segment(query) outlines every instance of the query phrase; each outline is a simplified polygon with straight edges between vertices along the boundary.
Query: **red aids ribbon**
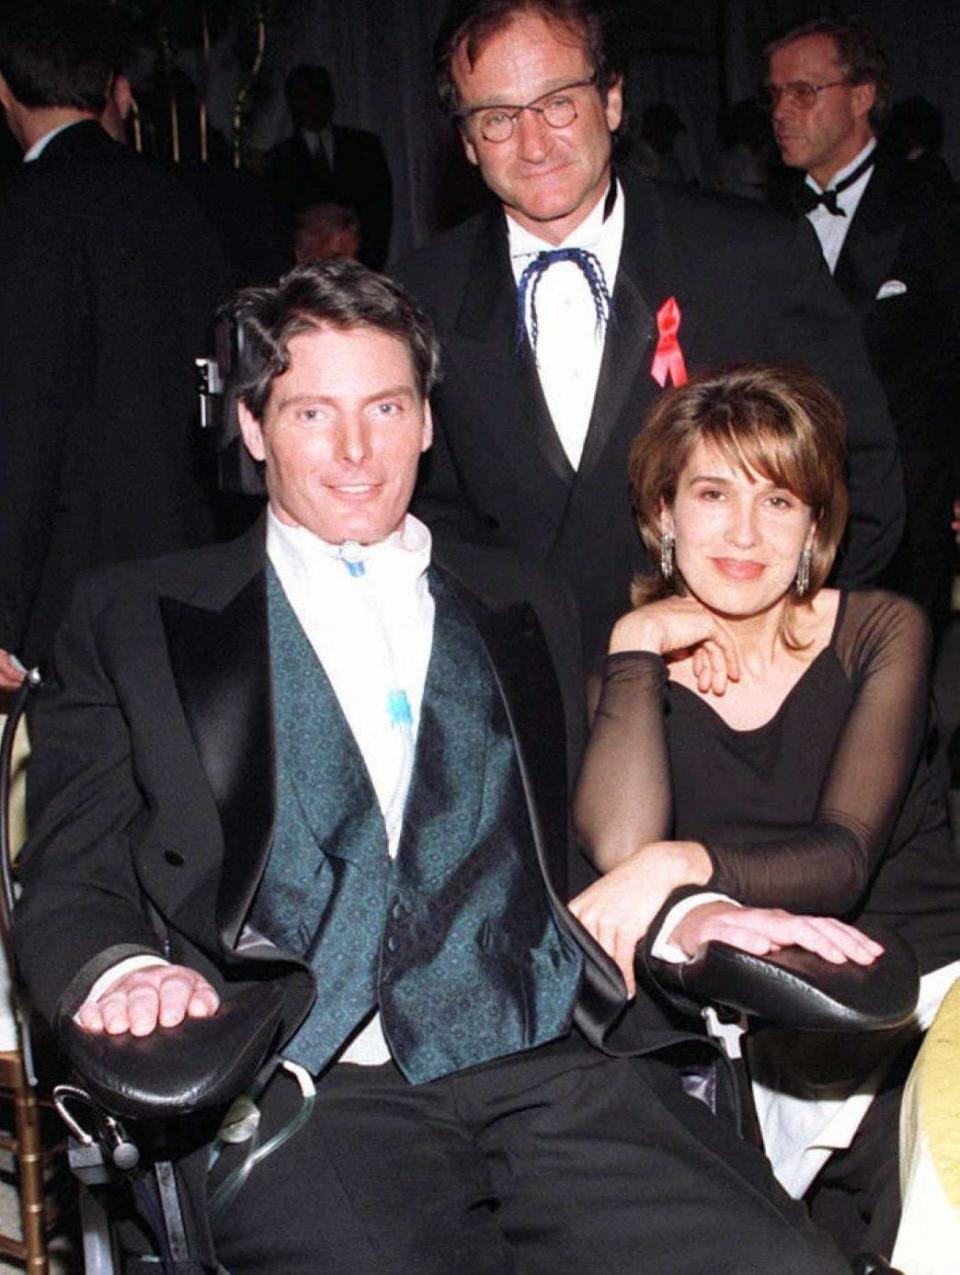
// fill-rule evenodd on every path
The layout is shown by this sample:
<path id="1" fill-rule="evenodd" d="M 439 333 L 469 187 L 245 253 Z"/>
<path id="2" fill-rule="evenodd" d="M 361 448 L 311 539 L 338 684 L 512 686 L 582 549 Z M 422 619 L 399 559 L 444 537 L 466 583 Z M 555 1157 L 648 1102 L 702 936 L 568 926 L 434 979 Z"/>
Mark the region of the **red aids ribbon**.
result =
<path id="1" fill-rule="evenodd" d="M 681 312 L 675 297 L 671 296 L 661 305 L 656 314 L 658 340 L 651 368 L 651 374 L 660 386 L 665 387 L 668 375 L 675 387 L 685 384 L 688 378 L 682 351 L 677 337 L 681 320 Z"/>

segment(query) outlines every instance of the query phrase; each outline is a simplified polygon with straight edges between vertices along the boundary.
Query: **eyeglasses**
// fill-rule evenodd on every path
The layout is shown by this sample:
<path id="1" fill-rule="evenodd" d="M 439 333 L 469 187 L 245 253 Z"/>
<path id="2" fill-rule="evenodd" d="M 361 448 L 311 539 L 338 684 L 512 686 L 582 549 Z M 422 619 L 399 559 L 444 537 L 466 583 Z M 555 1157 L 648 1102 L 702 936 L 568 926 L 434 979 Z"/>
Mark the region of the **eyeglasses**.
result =
<path id="1" fill-rule="evenodd" d="M 789 103 L 803 110 L 808 110 L 813 108 L 822 92 L 830 88 L 848 84 L 844 78 L 839 80 L 817 85 L 804 81 L 793 81 L 780 85 L 768 84 L 761 90 L 759 95 L 761 103 L 769 109 L 775 108 L 784 96 Z"/>
<path id="2" fill-rule="evenodd" d="M 513 135 L 517 120 L 523 111 L 528 110 L 540 116 L 549 127 L 556 129 L 567 127 L 578 118 L 575 98 L 570 95 L 571 91 L 594 85 L 596 77 L 595 73 L 588 78 L 566 84 L 523 105 L 501 105 L 477 107 L 458 113 L 456 117 L 468 125 L 474 126 L 485 140 L 492 143 L 503 143 Z"/>

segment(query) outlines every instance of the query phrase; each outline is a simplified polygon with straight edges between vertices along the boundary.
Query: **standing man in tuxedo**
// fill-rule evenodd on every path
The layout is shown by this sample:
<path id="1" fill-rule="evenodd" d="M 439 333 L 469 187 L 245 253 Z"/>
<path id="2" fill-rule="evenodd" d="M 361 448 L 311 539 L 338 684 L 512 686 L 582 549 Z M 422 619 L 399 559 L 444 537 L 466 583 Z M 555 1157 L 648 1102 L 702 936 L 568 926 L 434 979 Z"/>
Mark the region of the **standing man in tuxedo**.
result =
<path id="1" fill-rule="evenodd" d="M 840 579 L 863 585 L 878 575 L 899 540 L 902 502 L 896 447 L 879 387 L 870 372 L 855 322 L 830 282 L 811 233 L 760 207 L 610 170 L 611 140 L 622 114 L 622 67 L 602 0 L 455 0 L 437 38 L 436 63 L 441 102 L 460 130 L 467 158 L 477 166 L 500 205 L 454 229 L 409 259 L 397 270 L 439 327 L 446 375 L 433 400 L 437 440 L 425 468 L 419 506 L 427 520 L 453 520 L 465 533 L 512 546 L 570 583 L 582 609 L 588 659 L 603 652 L 613 620 L 628 607 L 628 582 L 646 562 L 627 494 L 626 457 L 646 410 L 663 385 L 711 364 L 773 359 L 810 365 L 840 394 L 848 414 L 852 517 Z"/>
<path id="2" fill-rule="evenodd" d="M 858 319 L 873 366 L 886 392 L 901 451 L 907 511 L 904 537 L 883 582 L 918 599 L 940 629 L 948 617 L 953 548 L 949 524 L 960 421 L 960 210 L 954 201 L 944 201 L 909 164 L 878 145 L 878 134 L 890 109 L 891 83 L 887 59 L 874 34 L 865 24 L 823 17 L 794 28 L 768 46 L 767 88 L 777 143 L 791 174 L 779 198 L 796 213 L 805 213 L 818 236 L 826 263 Z"/>
<path id="3" fill-rule="evenodd" d="M 559 901 L 551 880 L 563 874 L 567 837 L 561 680 L 579 683 L 564 606 L 528 567 L 476 546 L 434 556 L 429 530 L 406 512 L 422 451 L 429 446 L 437 347 L 426 320 L 393 282 L 347 260 L 299 266 L 275 287 L 241 293 L 237 313 L 244 337 L 235 382 L 245 443 L 266 469 L 267 517 L 236 542 L 109 570 L 84 582 L 56 649 L 57 685 L 38 703 L 34 837 L 24 853 L 16 929 L 21 966 L 38 1008 L 52 1023 L 77 1012 L 87 1030 L 145 1035 L 215 1011 L 219 997 L 252 978 L 274 977 L 284 989 L 283 1056 L 301 1066 L 300 1085 L 281 1070 L 261 1096 L 260 1147 L 296 1115 L 301 1090 L 316 1088 L 308 1124 L 253 1170 L 249 1184 L 212 1226 L 218 1260 L 231 1272 L 458 1275 L 635 1270 L 657 1275 L 731 1269 L 838 1275 L 845 1265 L 773 1183 L 765 1162 L 681 1089 L 663 1061 L 611 1057 L 596 1048 L 624 1005 L 624 980 Z M 649 1022 L 632 1036 L 631 1053 L 651 1054 L 686 1037 Z M 244 1145 L 224 1148 L 214 1176 L 220 1179 L 247 1155 Z"/>
<path id="4" fill-rule="evenodd" d="M 224 271 L 216 242 L 193 202 L 174 180 L 110 138 L 100 122 L 101 112 L 115 104 L 108 7 L 27 3 L 6 8 L 0 18 L 0 104 L 25 155 L 21 168 L 6 181 L 0 200 L 0 689 L 12 689 L 23 675 L 19 666 L 45 660 L 76 576 L 84 569 L 128 558 L 208 542 L 215 532 L 215 493 L 202 468 L 202 441 L 197 431 L 193 359 L 206 348 L 207 327 L 223 294 Z"/>
<path id="5" fill-rule="evenodd" d="M 391 177 L 380 137 L 369 131 L 334 124 L 336 102 L 329 71 L 321 65 L 300 64 L 287 74 L 285 92 L 295 131 L 269 152 L 269 178 L 277 203 L 292 217 L 316 203 L 337 203 L 355 209 L 360 225 L 360 260 L 379 270 L 387 260 L 392 222 L 393 198 Z"/>

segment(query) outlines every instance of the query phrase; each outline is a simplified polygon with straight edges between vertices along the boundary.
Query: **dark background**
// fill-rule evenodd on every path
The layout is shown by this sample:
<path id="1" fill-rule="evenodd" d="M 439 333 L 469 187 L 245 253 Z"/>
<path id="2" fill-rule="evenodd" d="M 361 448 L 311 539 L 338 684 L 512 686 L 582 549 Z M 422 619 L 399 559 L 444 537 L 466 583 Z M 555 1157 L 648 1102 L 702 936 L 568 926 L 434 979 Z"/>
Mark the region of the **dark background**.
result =
<path id="1" fill-rule="evenodd" d="M 269 28 L 266 61 L 246 141 L 255 158 L 288 133 L 290 122 L 282 96 L 283 77 L 297 61 L 326 63 L 332 74 L 338 99 L 337 123 L 371 129 L 382 136 L 393 174 L 395 194 L 393 254 L 401 253 L 467 213 L 480 194 L 450 126 L 441 117 L 432 92 L 431 46 L 446 0 L 287 0 Z M 763 41 L 775 32 L 813 15 L 838 14 L 861 17 L 875 25 L 888 51 L 895 75 L 895 97 L 922 93 L 943 110 L 948 128 L 944 155 L 956 176 L 960 165 L 960 0 L 613 0 L 623 19 L 630 56 L 627 90 L 628 130 L 646 104 L 663 99 L 675 107 L 686 126 L 676 148 L 685 173 L 705 186 L 714 183 L 718 159 L 717 114 L 722 107 L 753 94 L 758 86 Z M 209 95 L 211 122 L 229 137 L 235 92 L 243 72 L 235 53 L 235 40 L 226 37 L 213 50 Z M 184 53 L 180 64 L 197 80 L 197 59 Z"/>
<path id="2" fill-rule="evenodd" d="M 663 99 L 673 104 L 688 128 L 677 145 L 685 170 L 705 184 L 712 183 L 719 149 L 715 125 L 719 108 L 757 91 L 763 41 L 779 29 L 817 14 L 860 16 L 875 25 L 890 56 L 895 76 L 895 97 L 921 92 L 944 111 L 948 127 L 944 154 L 956 176 L 960 171 L 960 5 L 956 0 L 859 0 L 855 3 L 794 0 L 618 0 L 630 47 L 628 105 L 635 120 L 646 103 Z M 272 33 L 268 64 L 275 87 L 295 61 L 323 61 L 330 69 L 337 89 L 339 122 L 371 129 L 382 135 L 394 176 L 396 202 L 393 246 L 395 254 L 421 241 L 462 210 L 465 163 L 451 129 L 440 116 L 432 93 L 431 46 L 446 0 L 295 0 Z M 290 127 L 281 96 L 275 89 L 256 114 L 250 141 L 268 147 Z M 221 92 L 228 87 L 228 73 L 218 83 Z"/>

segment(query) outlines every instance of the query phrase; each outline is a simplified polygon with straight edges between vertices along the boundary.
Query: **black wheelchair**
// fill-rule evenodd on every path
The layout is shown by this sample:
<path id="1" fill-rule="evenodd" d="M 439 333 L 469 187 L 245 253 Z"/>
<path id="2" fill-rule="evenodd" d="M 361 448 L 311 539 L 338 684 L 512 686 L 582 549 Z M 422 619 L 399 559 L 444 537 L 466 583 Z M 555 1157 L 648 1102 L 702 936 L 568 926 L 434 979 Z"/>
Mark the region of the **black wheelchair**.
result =
<path id="1" fill-rule="evenodd" d="M 69 1018 L 58 1024 L 56 1041 L 65 1078 L 52 1087 L 52 1099 L 69 1132 L 67 1156 L 79 1184 L 86 1275 L 163 1271 L 165 1275 L 228 1275 L 216 1264 L 203 1197 L 206 1167 L 219 1141 L 248 1141 L 246 1161 L 220 1188 L 214 1207 L 226 1204 L 258 1161 L 276 1147 L 257 1143 L 255 1096 L 281 1063 L 276 1054 L 283 1002 L 275 984 L 259 984 L 225 1000 L 213 1019 L 185 1021 L 175 1032 L 158 1031 L 147 1037 L 90 1035 Z M 638 951 L 638 978 L 655 994 L 683 1013 L 706 1014 L 713 1023 L 766 1022 L 816 1032 L 870 1032 L 890 1030 L 908 1021 L 916 1005 L 919 977 L 913 953 L 896 935 L 871 931 L 885 946 L 884 956 L 871 967 L 830 965 L 811 954 L 793 948 L 761 959 L 719 943 L 706 944 L 690 961 L 672 966 Z M 0 746 L 0 927 L 6 940 L 17 900 L 10 858 L 9 804 L 14 735 L 28 700 L 41 679 L 34 673 L 27 678 L 6 721 Z M 728 1054 L 724 1066 L 733 1083 L 733 1108 L 742 1135 L 762 1146 L 745 1059 L 736 1042 L 740 1032 L 720 1030 Z M 896 1274 L 884 1259 L 866 1253 L 853 1260 L 854 1275 Z M 30 1058 L 29 1015 L 11 963 L 25 1055 Z M 122 1231 L 137 1234 L 136 1242 L 121 1253 Z"/>

